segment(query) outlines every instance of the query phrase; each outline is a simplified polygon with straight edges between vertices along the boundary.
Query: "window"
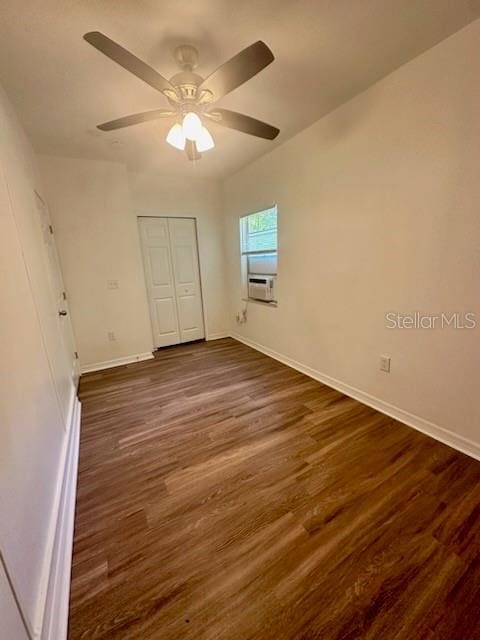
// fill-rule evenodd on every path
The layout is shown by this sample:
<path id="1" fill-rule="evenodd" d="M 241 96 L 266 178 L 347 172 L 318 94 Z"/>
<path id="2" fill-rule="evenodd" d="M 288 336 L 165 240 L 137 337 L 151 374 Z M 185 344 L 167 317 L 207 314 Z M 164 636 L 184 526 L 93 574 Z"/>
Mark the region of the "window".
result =
<path id="1" fill-rule="evenodd" d="M 275 285 L 277 273 L 277 206 L 268 209 L 245 216 L 240 220 L 242 267 L 242 274 L 245 293 L 245 297 L 271 302 L 276 302 Z M 254 276 L 264 276 L 261 280 L 266 281 L 270 289 L 268 293 L 262 292 L 258 279 Z M 257 280 L 256 287 L 248 286 L 251 279 Z"/>

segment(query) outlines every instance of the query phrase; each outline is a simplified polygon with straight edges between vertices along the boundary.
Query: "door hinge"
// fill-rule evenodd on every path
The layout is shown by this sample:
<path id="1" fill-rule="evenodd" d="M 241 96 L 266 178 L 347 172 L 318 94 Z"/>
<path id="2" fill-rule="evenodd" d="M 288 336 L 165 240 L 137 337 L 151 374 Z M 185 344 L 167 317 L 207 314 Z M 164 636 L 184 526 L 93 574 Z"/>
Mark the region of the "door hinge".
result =
<path id="1" fill-rule="evenodd" d="M 74 352 L 75 359 L 79 360 L 77 359 L 79 359 L 79 355 L 77 351 Z"/>
<path id="2" fill-rule="evenodd" d="M 64 292 L 63 290 L 62 295 L 63 300 L 67 300 L 67 295 L 65 291 Z"/>
<path id="3" fill-rule="evenodd" d="M 50 223 L 48 226 L 48 227 L 51 234 L 55 233 L 54 232 L 53 227 Z"/>

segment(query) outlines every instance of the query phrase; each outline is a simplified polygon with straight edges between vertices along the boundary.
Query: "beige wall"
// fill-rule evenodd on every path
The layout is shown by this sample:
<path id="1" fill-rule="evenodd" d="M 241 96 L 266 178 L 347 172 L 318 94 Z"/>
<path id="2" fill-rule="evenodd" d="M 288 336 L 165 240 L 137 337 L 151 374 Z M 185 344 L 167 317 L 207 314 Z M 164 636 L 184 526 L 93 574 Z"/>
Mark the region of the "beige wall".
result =
<path id="1" fill-rule="evenodd" d="M 120 163 L 44 156 L 39 156 L 40 167 L 54 224 L 81 362 L 83 367 L 152 352 L 152 335 L 148 309 L 137 221 L 137 216 L 144 215 L 197 217 L 200 261 L 206 323 L 207 337 L 213 338 L 226 332 L 225 298 L 222 292 L 223 239 L 219 184 L 194 178 L 187 181 L 170 178 L 154 173 L 128 173 L 126 167 Z M 119 288 L 114 290 L 106 288 L 108 280 L 118 280 Z M 108 333 L 114 331 L 116 341 L 109 341 Z"/>
<path id="2" fill-rule="evenodd" d="M 480 24 L 479 20 L 411 62 L 225 182 L 226 230 L 230 299 L 231 329 L 240 335 L 371 397 L 373 403 L 413 414 L 412 421 L 425 426 L 428 420 L 450 433 L 437 430 L 436 435 L 455 442 L 480 455 L 480 409 L 477 401 L 480 366 L 480 330 L 386 330 L 384 316 L 387 311 L 476 312 L 480 328 L 480 217 L 479 212 L 480 114 Z M 277 202 L 279 214 L 279 248 L 278 309 L 249 303 L 248 323 L 236 326 L 233 315 L 240 307 L 239 216 Z M 379 372 L 379 355 L 392 356 L 391 374 Z"/>
<path id="3" fill-rule="evenodd" d="M 73 320 L 73 324 L 82 366 L 109 361 L 124 357 L 151 352 L 152 342 L 136 222 L 131 214 L 131 203 L 127 172 L 124 165 L 111 162 L 39 156 L 40 168 L 52 217 Z M 109 280 L 118 280 L 118 289 L 106 288 Z M 115 333 L 115 342 L 109 339 L 109 332 Z"/>
<path id="4" fill-rule="evenodd" d="M 26 629 L 23 624 L 6 576 L 4 568 L 0 563 L 0 617 L 2 628 L 2 633 L 10 640 L 29 640 Z"/>
<path id="5" fill-rule="evenodd" d="M 57 394 L 56 380 L 59 373 L 55 368 L 61 359 L 56 356 L 64 348 L 57 326 L 57 310 L 50 282 L 34 190 L 42 193 L 33 155 L 27 140 L 4 93 L 0 90 L 0 263 L 0 554 L 10 577 L 26 621 L 32 634 L 41 628 L 57 513 L 56 509 L 63 472 L 62 462 L 66 444 L 67 433 L 61 396 Z M 13 601 L 0 568 L 0 634 L 8 632 L 3 628 L 4 608 L 9 611 L 6 624 L 17 625 L 18 616 L 11 608 Z M 8 637 L 16 640 L 24 637 L 20 627 L 13 634 L 13 628 Z M 73 397 L 74 389 L 70 378 L 70 392 Z"/>

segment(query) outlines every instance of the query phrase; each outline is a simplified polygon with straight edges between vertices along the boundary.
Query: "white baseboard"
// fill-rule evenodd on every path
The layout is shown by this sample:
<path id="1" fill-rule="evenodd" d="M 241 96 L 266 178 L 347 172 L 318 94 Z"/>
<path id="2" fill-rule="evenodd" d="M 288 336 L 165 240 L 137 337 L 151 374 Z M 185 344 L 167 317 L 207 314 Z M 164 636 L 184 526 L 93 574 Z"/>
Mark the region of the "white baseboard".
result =
<path id="1" fill-rule="evenodd" d="M 60 453 L 50 520 L 46 538 L 46 542 L 36 601 L 32 618 L 25 615 L 25 609 L 18 595 L 19 591 L 15 583 L 14 577 L 10 576 L 13 590 L 17 595 L 18 603 L 30 640 L 43 640 L 42 630 L 44 626 L 51 579 L 52 569 L 54 562 L 59 515 L 61 511 L 62 498 L 65 479 L 65 471 L 68 467 L 68 461 L 70 442 L 73 432 L 80 420 L 80 405 L 75 389 L 72 385 L 64 436 Z"/>
<path id="2" fill-rule="evenodd" d="M 75 413 L 78 409 L 77 405 L 79 401 L 77 394 L 77 389 L 78 385 L 74 385 L 73 381 L 72 381 L 70 400 L 68 406 L 67 415 L 65 425 L 65 431 L 70 434 L 70 430 L 74 424 L 76 418 Z"/>
<path id="3" fill-rule="evenodd" d="M 216 332 L 218 333 L 207 334 L 206 339 L 208 341 L 210 341 L 230 337 L 230 333 L 226 332 Z"/>
<path id="4" fill-rule="evenodd" d="M 146 352 L 144 353 L 138 354 L 114 359 L 106 361 L 88 364 L 81 366 L 81 374 L 98 371 L 124 365 L 151 359 L 155 356 L 150 352 Z"/>
<path id="5" fill-rule="evenodd" d="M 35 640 L 67 640 L 69 602 L 74 523 L 80 431 L 81 405 L 76 397 L 71 422 L 68 434 L 68 441 L 62 479 L 63 479 L 54 541 L 42 628 L 42 633 L 34 636 Z"/>
<path id="6" fill-rule="evenodd" d="M 351 386 L 290 358 L 271 349 L 235 333 L 230 333 L 231 337 L 271 357 L 340 392 L 425 434 L 475 459 L 480 460 L 480 444 L 456 434 L 419 416 L 408 412 L 396 406 L 386 402 L 361 390 Z"/>

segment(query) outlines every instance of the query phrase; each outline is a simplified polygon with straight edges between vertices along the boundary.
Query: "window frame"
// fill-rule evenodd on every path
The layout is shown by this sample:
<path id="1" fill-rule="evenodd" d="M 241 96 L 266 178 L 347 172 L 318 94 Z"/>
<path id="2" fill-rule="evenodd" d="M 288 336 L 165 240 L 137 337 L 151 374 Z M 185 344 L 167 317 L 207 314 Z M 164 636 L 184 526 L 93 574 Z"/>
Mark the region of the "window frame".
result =
<path id="1" fill-rule="evenodd" d="M 253 274 L 264 275 L 272 275 L 275 279 L 275 287 L 278 276 L 278 206 L 276 203 L 240 216 L 239 220 L 240 242 L 241 277 L 242 289 L 242 299 L 246 301 L 250 301 L 264 305 L 277 306 L 277 299 L 270 301 L 263 301 L 257 300 L 248 296 L 248 277 Z M 276 218 L 276 249 L 266 249 L 251 251 L 245 251 L 245 235 L 248 234 L 248 218 L 257 214 L 266 212 L 273 209 L 275 210 Z M 263 256 L 276 256 L 276 272 L 273 273 L 249 272 L 249 256 Z"/>

